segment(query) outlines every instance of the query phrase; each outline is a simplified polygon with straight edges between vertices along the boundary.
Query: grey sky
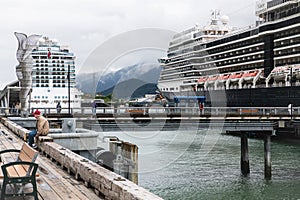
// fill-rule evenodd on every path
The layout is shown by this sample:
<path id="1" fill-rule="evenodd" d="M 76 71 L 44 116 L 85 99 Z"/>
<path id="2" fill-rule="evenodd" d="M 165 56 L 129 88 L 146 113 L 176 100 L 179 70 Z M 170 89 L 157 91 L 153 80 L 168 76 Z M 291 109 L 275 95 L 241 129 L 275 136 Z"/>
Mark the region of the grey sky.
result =
<path id="1" fill-rule="evenodd" d="M 73 53 L 75 53 L 77 70 L 79 71 L 82 65 L 93 50 L 113 36 L 129 31 L 144 28 L 158 28 L 170 30 L 178 32 L 191 27 L 197 23 L 200 27 L 206 25 L 210 18 L 210 11 L 213 9 L 219 9 L 221 13 L 230 16 L 230 25 L 238 27 L 243 27 L 255 23 L 255 4 L 256 0 L 213 0 L 209 1 L 193 0 L 89 0 L 53 0 L 49 1 L 35 0 L 0 0 L 0 42 L 1 46 L 0 51 L 0 63 L 1 67 L 0 82 L 0 90 L 7 84 L 17 79 L 15 73 L 15 67 L 18 63 L 16 58 L 17 40 L 13 34 L 15 31 L 19 32 L 23 32 L 28 35 L 35 34 L 40 34 L 52 38 L 56 38 L 63 45 L 68 45 Z"/>

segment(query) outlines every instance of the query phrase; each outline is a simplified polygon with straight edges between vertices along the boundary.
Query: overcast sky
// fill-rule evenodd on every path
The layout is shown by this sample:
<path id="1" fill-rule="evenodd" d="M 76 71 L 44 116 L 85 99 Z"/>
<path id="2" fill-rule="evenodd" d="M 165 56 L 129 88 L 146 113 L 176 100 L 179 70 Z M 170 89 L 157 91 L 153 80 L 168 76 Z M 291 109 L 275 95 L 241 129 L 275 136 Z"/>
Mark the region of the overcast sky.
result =
<path id="1" fill-rule="evenodd" d="M 221 13 L 229 16 L 230 20 L 230 25 L 237 27 L 244 27 L 255 23 L 255 4 L 256 0 L 212 0 L 208 1 L 198 0 L 53 0 L 49 1 L 37 0 L 0 0 L 0 39 L 1 37 L 0 60 L 1 69 L 0 78 L 0 91 L 7 84 L 12 82 L 17 79 L 15 73 L 15 67 L 18 63 L 15 55 L 17 48 L 17 40 L 13 34 L 15 31 L 24 33 L 28 35 L 35 34 L 39 34 L 57 39 L 62 45 L 68 45 L 72 51 L 76 56 L 76 68 L 79 73 L 85 61 L 92 52 L 103 43 L 111 38 L 128 31 L 145 28 L 156 28 L 170 30 L 179 32 L 194 26 L 196 24 L 202 27 L 207 24 L 210 18 L 210 11 L 213 9 L 219 9 Z"/>

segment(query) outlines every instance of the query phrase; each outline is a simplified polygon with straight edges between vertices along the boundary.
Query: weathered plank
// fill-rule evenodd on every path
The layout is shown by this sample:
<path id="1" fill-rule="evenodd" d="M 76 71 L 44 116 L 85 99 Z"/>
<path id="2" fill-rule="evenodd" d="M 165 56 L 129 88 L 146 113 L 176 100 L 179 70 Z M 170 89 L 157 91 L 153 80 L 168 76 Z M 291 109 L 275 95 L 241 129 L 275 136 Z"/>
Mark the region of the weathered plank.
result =
<path id="1" fill-rule="evenodd" d="M 73 194 L 77 196 L 77 199 L 86 199 L 97 200 L 102 199 L 96 195 L 92 190 L 86 187 L 85 187 L 83 183 L 74 179 L 75 178 L 67 174 L 66 173 L 59 165 L 53 166 L 53 162 L 42 156 L 39 158 L 43 160 L 43 164 L 42 167 L 44 167 L 50 173 L 54 176 L 65 186 L 67 190 L 72 192 Z"/>
<path id="2" fill-rule="evenodd" d="M 66 199 L 83 200 L 88 199 L 97 200 L 101 198 L 96 195 L 92 190 L 85 187 L 83 183 L 81 183 L 68 175 L 64 170 L 48 159 L 44 156 L 40 155 L 37 160 L 37 162 L 39 165 L 39 172 L 40 176 L 37 180 L 37 185 L 38 189 L 39 199 L 59 199 Z M 20 149 L 23 141 L 12 134 L 7 130 L 3 127 L 0 127 L 0 131 L 4 131 L 0 138 L 0 150 L 16 148 L 14 149 Z M 34 198 L 28 197 L 20 197 L 16 199 L 24 199 L 28 200 Z M 33 189 L 29 186 L 27 186 L 23 189 L 27 191 Z M 8 155 L 10 158 L 11 160 L 11 155 Z M 12 188 L 8 188 L 8 190 Z"/>

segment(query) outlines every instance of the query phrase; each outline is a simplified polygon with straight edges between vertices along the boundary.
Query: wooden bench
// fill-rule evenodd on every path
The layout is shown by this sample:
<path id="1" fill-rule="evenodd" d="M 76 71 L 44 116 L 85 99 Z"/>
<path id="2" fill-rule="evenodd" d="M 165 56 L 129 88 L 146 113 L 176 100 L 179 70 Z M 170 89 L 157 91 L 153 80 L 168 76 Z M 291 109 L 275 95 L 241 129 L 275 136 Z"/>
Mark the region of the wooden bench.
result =
<path id="1" fill-rule="evenodd" d="M 15 149 L 8 149 L 0 151 L 1 162 L 1 166 L 2 170 L 0 173 L 0 177 L 3 181 L 1 191 L 1 195 L 0 200 L 4 200 L 6 197 L 23 196 L 34 196 L 34 199 L 37 200 L 38 199 L 37 194 L 37 189 L 36 178 L 37 174 L 38 164 L 34 163 L 38 155 L 38 152 L 32 148 L 26 143 L 23 143 L 21 150 Z M 25 184 L 29 184 L 28 183 L 32 184 L 33 188 L 32 187 L 32 192 L 25 192 L 23 191 Z M 6 189 L 9 184 L 13 186 L 14 190 L 13 193 L 6 193 Z M 16 161 L 13 156 L 14 153 L 18 153 Z"/>

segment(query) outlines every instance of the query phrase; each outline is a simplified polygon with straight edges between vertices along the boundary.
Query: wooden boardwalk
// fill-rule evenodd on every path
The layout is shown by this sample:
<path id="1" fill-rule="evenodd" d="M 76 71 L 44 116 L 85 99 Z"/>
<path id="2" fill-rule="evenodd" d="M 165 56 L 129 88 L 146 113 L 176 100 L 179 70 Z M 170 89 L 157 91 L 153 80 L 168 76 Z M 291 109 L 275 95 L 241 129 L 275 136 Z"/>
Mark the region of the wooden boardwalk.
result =
<path id="1" fill-rule="evenodd" d="M 62 167 L 51 161 L 46 157 L 40 153 L 36 162 L 40 165 L 38 170 L 39 176 L 37 179 L 37 183 L 39 199 L 50 200 L 57 200 L 61 199 L 64 200 L 68 199 L 77 200 L 85 200 L 89 199 L 93 200 L 104 199 L 96 195 L 93 190 L 86 187 L 83 182 L 78 181 L 72 176 L 62 169 Z M 0 124 L 0 150 L 9 149 L 9 148 L 20 149 L 24 141 L 12 134 L 7 128 Z M 9 199 L 33 199 L 33 197 L 15 197 L 13 198 L 6 198 Z M 30 187 L 25 187 L 26 190 L 30 190 Z M 7 190 L 12 189 L 11 187 Z"/>

